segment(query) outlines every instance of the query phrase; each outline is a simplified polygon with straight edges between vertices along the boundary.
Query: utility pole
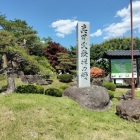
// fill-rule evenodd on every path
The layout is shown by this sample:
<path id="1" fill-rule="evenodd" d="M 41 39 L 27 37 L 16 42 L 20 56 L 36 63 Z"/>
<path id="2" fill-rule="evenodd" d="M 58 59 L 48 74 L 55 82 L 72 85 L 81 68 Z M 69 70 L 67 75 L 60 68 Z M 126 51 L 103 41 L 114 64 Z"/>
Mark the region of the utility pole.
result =
<path id="1" fill-rule="evenodd" d="M 133 65 L 134 61 L 134 54 L 133 47 L 134 49 L 133 42 L 133 15 L 132 4 L 132 0 L 130 0 L 130 17 L 131 31 L 131 58 L 132 72 L 132 91 L 131 89 L 132 94 L 132 98 L 133 100 L 135 96 L 134 93 L 135 95 L 134 87 L 135 89 L 134 78 L 134 63 Z"/>

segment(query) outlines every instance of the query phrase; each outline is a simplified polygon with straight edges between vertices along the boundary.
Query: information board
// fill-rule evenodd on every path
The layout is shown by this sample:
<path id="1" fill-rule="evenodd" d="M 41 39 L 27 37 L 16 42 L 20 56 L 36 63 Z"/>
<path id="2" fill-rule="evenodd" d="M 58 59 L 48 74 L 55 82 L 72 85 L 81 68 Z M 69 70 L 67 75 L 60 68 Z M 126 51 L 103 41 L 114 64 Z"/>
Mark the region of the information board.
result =
<path id="1" fill-rule="evenodd" d="M 120 78 L 132 78 L 132 68 L 131 59 L 111 59 L 111 78 L 115 78 L 113 79 Z M 133 66 L 134 78 L 137 78 L 137 66 L 136 61 L 134 58 Z"/>

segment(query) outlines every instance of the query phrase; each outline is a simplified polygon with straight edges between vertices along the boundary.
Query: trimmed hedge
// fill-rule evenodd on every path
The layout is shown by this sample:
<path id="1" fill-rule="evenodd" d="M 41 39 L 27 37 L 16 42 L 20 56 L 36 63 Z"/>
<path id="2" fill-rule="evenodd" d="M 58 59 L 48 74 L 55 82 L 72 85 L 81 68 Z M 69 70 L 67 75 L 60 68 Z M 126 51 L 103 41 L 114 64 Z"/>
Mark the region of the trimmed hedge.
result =
<path id="1" fill-rule="evenodd" d="M 29 93 L 36 94 L 42 94 L 58 97 L 62 97 L 62 94 L 66 88 L 67 88 L 71 87 L 67 85 L 61 86 L 58 88 L 53 88 L 55 87 L 49 88 L 45 90 L 44 89 L 42 86 L 36 85 L 20 85 L 22 86 L 18 86 L 16 90 L 16 93 L 22 93 L 31 94 Z"/>
<path id="2" fill-rule="evenodd" d="M 73 77 L 71 74 L 62 74 L 58 76 L 59 81 L 62 82 L 67 83 L 72 81 Z"/>
<path id="3" fill-rule="evenodd" d="M 103 86 L 107 89 L 113 91 L 115 91 L 116 87 L 116 85 L 114 83 L 110 82 L 103 82 Z"/>
<path id="4" fill-rule="evenodd" d="M 45 90 L 45 95 L 48 95 L 58 97 L 62 97 L 63 90 L 58 88 L 50 88 Z"/>
<path id="5" fill-rule="evenodd" d="M 7 85 L 3 86 L 2 86 L 1 90 L 0 88 L 0 93 L 3 92 L 7 90 Z"/>
<path id="6" fill-rule="evenodd" d="M 60 89 L 64 90 L 70 87 L 69 85 L 63 85 L 59 87 Z"/>
<path id="7" fill-rule="evenodd" d="M 43 94 L 44 92 L 44 88 L 38 85 L 20 85 L 22 86 L 18 86 L 16 90 L 17 93 L 28 93 L 39 94 Z"/>
<path id="8" fill-rule="evenodd" d="M 110 90 L 108 90 L 108 92 L 110 99 L 113 99 L 114 97 L 114 92 Z"/>

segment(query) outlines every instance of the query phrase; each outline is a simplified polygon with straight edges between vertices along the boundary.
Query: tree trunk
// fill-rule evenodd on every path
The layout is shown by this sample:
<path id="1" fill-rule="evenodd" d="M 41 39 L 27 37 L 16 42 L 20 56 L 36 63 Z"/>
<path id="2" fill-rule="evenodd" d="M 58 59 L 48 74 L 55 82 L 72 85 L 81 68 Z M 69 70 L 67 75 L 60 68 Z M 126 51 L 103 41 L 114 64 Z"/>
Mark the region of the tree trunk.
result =
<path id="1" fill-rule="evenodd" d="M 2 57 L 3 63 L 3 65 L 2 63 L 3 68 L 7 68 L 8 66 L 8 62 L 6 53 L 3 53 Z"/>
<path id="2" fill-rule="evenodd" d="M 8 77 L 8 81 L 7 85 L 8 83 L 7 90 L 9 90 L 13 92 L 15 89 L 15 83 L 14 74 L 12 73 L 13 74 L 9 74 Z"/>
<path id="3" fill-rule="evenodd" d="M 7 78 L 8 76 L 7 81 L 7 90 L 6 91 L 1 93 L 3 95 L 8 94 L 14 92 L 15 88 L 14 74 L 14 72 L 9 72 L 11 71 L 7 72 Z M 2 65 L 4 70 L 6 68 L 8 67 L 8 62 L 6 53 L 3 53 L 2 57 L 3 63 Z"/>
<path id="4" fill-rule="evenodd" d="M 2 95 L 9 94 L 15 91 L 15 83 L 14 74 L 13 73 L 6 75 L 8 76 L 7 81 L 7 90 L 6 91 L 1 93 Z"/>

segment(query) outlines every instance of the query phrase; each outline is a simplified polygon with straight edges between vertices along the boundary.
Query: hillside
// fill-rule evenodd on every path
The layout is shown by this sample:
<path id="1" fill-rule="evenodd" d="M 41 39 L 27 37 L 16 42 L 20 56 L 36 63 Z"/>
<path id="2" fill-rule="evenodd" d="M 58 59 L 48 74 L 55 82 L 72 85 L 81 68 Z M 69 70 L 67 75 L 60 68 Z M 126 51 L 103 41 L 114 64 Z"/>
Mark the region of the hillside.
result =
<path id="1" fill-rule="evenodd" d="M 4 96 L 0 96 L 0 140 L 17 140 L 21 139 L 28 140 L 34 140 L 32 139 L 39 140 L 108 140 L 139 140 L 140 132 L 140 123 L 136 123 L 127 121 L 122 119 L 115 115 L 115 107 L 118 102 L 114 97 L 113 102 L 113 106 L 110 110 L 103 112 L 96 112 L 84 109 L 80 107 L 77 103 L 70 99 L 65 97 L 53 97 L 45 95 L 25 94 L 18 94 L 15 93 Z M 116 97 L 122 92 L 116 90 Z M 140 93 L 138 90 L 135 94 L 140 98 Z"/>

